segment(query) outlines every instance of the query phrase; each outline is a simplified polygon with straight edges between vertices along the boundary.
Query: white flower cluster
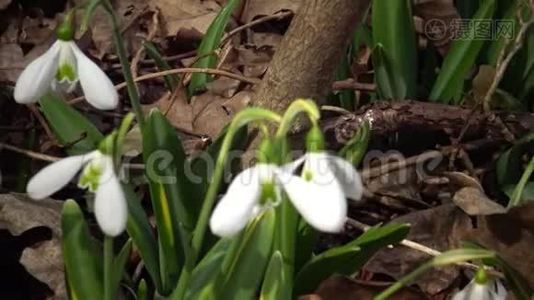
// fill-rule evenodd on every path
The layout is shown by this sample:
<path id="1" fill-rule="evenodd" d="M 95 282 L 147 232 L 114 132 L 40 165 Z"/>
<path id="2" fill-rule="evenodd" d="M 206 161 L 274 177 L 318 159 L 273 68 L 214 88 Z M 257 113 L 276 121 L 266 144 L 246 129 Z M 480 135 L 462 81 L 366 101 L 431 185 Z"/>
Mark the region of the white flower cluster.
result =
<path id="1" fill-rule="evenodd" d="M 309 153 L 299 159 L 282 167 L 271 164 L 259 164 L 243 171 L 234 178 L 227 191 L 215 208 L 210 219 L 210 228 L 213 233 L 221 237 L 231 236 L 242 230 L 250 220 L 263 210 L 275 205 L 281 201 L 281 192 L 284 191 L 296 209 L 309 224 L 320 231 L 329 232 L 338 232 L 342 229 L 345 222 L 347 211 L 346 197 L 357 201 L 361 198 L 363 189 L 360 176 L 350 163 L 338 157 L 324 153 Z M 274 186 L 274 198 L 266 202 L 260 201 L 266 185 Z M 295 171 L 303 165 L 301 175 L 295 175 Z"/>

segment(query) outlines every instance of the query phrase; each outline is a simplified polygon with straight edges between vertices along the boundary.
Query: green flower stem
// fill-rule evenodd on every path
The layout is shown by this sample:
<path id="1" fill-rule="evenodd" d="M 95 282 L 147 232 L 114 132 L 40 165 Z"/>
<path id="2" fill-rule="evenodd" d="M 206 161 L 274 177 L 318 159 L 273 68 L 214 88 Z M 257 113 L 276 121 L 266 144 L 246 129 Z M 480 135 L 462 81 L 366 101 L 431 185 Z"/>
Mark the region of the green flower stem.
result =
<path id="1" fill-rule="evenodd" d="M 285 299 L 291 299 L 291 296 L 293 285 L 295 257 L 295 246 L 297 235 L 299 216 L 292 204 L 287 197 L 288 196 L 284 194 L 282 202 L 277 208 L 276 215 L 280 217 L 276 221 L 277 230 L 275 234 L 274 251 L 278 250 L 282 254 L 283 260 L 282 269 L 285 280 L 282 282 L 283 286 L 281 290 L 285 291 Z"/>
<path id="2" fill-rule="evenodd" d="M 277 230 L 275 240 L 275 249 L 281 252 L 283 259 L 283 270 L 286 280 L 283 290 L 290 291 L 292 286 L 292 280 L 294 271 L 295 249 L 296 235 L 299 217 L 294 207 L 288 199 L 284 199 L 281 204 L 277 208 L 277 216 L 281 216 L 277 220 Z M 284 114 L 280 125 L 276 133 L 275 140 L 275 144 L 286 146 L 287 134 L 293 125 L 295 119 L 301 112 L 305 112 L 315 128 L 320 117 L 320 112 L 315 103 L 311 100 L 301 99 L 297 99 L 291 103 Z M 286 163 L 288 158 L 285 152 L 283 156 L 281 163 Z M 286 295 L 288 299 L 291 297 Z"/>
<path id="3" fill-rule="evenodd" d="M 118 130 L 115 142 L 115 145 L 113 153 L 114 161 L 116 162 L 117 166 L 116 165 L 118 171 L 120 163 L 123 149 L 124 142 L 126 139 L 126 137 L 130 128 L 135 117 L 131 112 L 124 117 Z"/>
<path id="4" fill-rule="evenodd" d="M 103 278 L 104 282 L 104 300 L 114 300 L 113 297 L 114 293 L 112 284 L 113 260 L 113 238 L 105 235 L 103 244 L 104 260 L 104 274 Z"/>
<path id="5" fill-rule="evenodd" d="M 299 113 L 303 112 L 307 113 L 308 116 L 313 125 L 316 125 L 320 117 L 320 113 L 315 103 L 311 100 L 302 99 L 298 99 L 293 101 L 284 114 L 280 125 L 276 134 L 276 138 L 285 138 L 285 137 L 292 126 L 295 118 Z"/>
<path id="6" fill-rule="evenodd" d="M 182 270 L 177 287 L 170 297 L 171 300 L 180 300 L 184 297 L 188 282 L 202 246 L 210 215 L 220 187 L 221 180 L 223 176 L 226 163 L 226 159 L 231 146 L 232 142 L 237 130 L 249 123 L 255 121 L 265 120 L 275 122 L 281 122 L 281 117 L 277 114 L 268 110 L 260 108 L 248 108 L 238 113 L 234 118 L 228 129 L 224 139 L 216 162 L 212 180 L 205 197 L 198 221 L 194 230 L 191 248 L 191 257 Z"/>
<path id="7" fill-rule="evenodd" d="M 111 4 L 109 0 L 103 0 L 102 3 L 104 7 L 109 14 L 112 22 L 112 29 L 114 42 L 117 50 L 117 54 L 119 58 L 124 77 L 127 85 L 127 89 L 132 107 L 142 131 L 144 127 L 144 117 L 141 105 L 138 91 L 132 75 L 129 62 L 128 57 L 120 31 L 117 17 Z"/>
<path id="8" fill-rule="evenodd" d="M 531 175 L 534 170 L 534 157 L 533 155 L 527 167 L 521 177 L 519 182 L 515 188 L 511 199 L 508 205 L 508 209 L 509 208 L 519 205 L 521 203 L 523 191 Z"/>

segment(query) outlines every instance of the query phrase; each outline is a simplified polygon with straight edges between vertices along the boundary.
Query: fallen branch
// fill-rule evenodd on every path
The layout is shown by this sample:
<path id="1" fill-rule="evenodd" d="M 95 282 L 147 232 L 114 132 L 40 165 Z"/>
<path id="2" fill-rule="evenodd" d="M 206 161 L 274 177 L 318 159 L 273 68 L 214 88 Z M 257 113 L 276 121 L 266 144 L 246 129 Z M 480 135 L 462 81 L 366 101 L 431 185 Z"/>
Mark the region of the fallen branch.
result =
<path id="1" fill-rule="evenodd" d="M 337 90 L 341 90 L 346 89 L 353 90 L 366 91 L 371 92 L 376 90 L 376 84 L 368 83 L 361 83 L 356 81 L 352 78 L 348 78 L 348 79 L 333 82 L 332 86 L 332 90 L 336 91 Z"/>
<path id="2" fill-rule="evenodd" d="M 207 74 L 223 76 L 252 84 L 260 83 L 259 79 L 242 76 L 237 74 L 222 70 L 205 68 L 178 68 L 175 69 L 158 72 L 146 74 L 135 78 L 134 81 L 137 82 L 143 81 L 145 80 L 159 78 L 168 75 L 176 74 L 193 73 L 205 73 Z M 73 99 L 67 102 L 70 104 L 74 104 L 82 101 L 85 97 L 81 96 Z M 126 83 L 124 82 L 115 86 L 116 90 L 120 90 L 126 87 Z"/>
<path id="3" fill-rule="evenodd" d="M 353 113 L 323 120 L 321 125 L 330 149 L 339 149 L 354 135 L 363 122 L 367 120 L 372 123 L 372 134 L 376 136 L 385 135 L 401 130 L 409 130 L 420 129 L 444 133 L 453 136 L 458 134 L 470 119 L 471 125 L 465 133 L 466 137 L 477 138 L 483 137 L 494 140 L 507 140 L 510 132 L 515 136 L 519 137 L 534 130 L 534 114 L 527 113 L 494 112 L 489 114 L 482 112 L 474 112 L 469 108 L 429 102 L 407 101 L 400 101 L 396 102 L 384 102 L 365 106 Z"/>

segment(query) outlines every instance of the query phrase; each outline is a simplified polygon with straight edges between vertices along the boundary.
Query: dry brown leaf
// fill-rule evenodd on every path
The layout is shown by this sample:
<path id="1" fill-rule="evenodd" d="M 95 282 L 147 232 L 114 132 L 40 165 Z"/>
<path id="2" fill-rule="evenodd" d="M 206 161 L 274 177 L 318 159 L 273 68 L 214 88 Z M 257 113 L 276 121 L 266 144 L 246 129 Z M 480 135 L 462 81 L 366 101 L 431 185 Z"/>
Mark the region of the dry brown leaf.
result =
<path id="1" fill-rule="evenodd" d="M 173 94 L 167 92 L 167 93 L 158 100 L 152 104 L 143 106 L 143 109 L 147 112 L 153 108 L 157 108 L 163 113 L 164 113 L 169 121 L 174 127 L 183 129 L 187 131 L 193 131 L 193 111 L 191 106 L 187 102 L 187 97 L 184 89 L 179 89 Z"/>
<path id="2" fill-rule="evenodd" d="M 58 23 L 56 20 L 52 19 L 42 18 L 34 18 L 24 17 L 22 25 L 21 31 L 18 42 L 23 43 L 30 44 L 34 46 L 38 46 L 56 39 L 55 38 L 55 29 Z"/>
<path id="3" fill-rule="evenodd" d="M 251 99 L 251 93 L 244 91 L 238 93 L 231 98 L 225 98 L 210 92 L 207 92 L 192 98 L 193 112 L 194 118 L 193 123 L 194 133 L 206 135 L 213 139 L 217 137 L 222 129 L 229 123 L 234 115 L 248 105 Z"/>
<path id="4" fill-rule="evenodd" d="M 181 1 L 167 0 L 154 0 L 150 2 L 151 7 L 160 9 L 162 18 L 162 24 L 166 30 L 166 36 L 174 36 L 181 31 L 195 31 L 202 35 L 204 35 L 207 29 L 220 10 L 219 4 L 215 1 L 205 1 L 185 0 Z"/>
<path id="5" fill-rule="evenodd" d="M 192 98 L 193 114 L 194 115 L 193 124 L 194 132 L 207 135 L 213 139 L 218 135 L 220 131 L 226 124 L 230 122 L 231 118 L 228 112 L 224 109 L 223 104 L 227 99 L 221 96 L 208 92 L 202 94 Z"/>
<path id="6" fill-rule="evenodd" d="M 296 12 L 302 0 L 271 0 L 267 1 L 263 0 L 249 0 L 245 5 L 241 20 L 242 23 L 248 23 L 258 17 L 272 15 L 280 11 L 285 10 Z"/>
<path id="7" fill-rule="evenodd" d="M 504 207 L 488 198 L 484 192 L 477 188 L 469 187 L 465 187 L 456 192 L 453 198 L 453 202 L 466 213 L 473 216 L 478 215 L 489 215 L 499 213 L 503 213 L 507 211 Z"/>
<path id="8" fill-rule="evenodd" d="M 31 51 L 24 56 L 22 56 L 22 51 L 19 45 L 15 44 L 6 44 L 2 45 L 0 42 L 0 81 L 4 80 L 8 81 L 15 82 L 18 77 L 23 70 L 28 64 L 39 56 L 43 54 L 49 47 L 48 43 L 42 44 L 38 46 L 33 47 Z"/>
<path id="9" fill-rule="evenodd" d="M 142 136 L 140 128 L 137 123 L 126 135 L 123 143 L 122 150 L 122 154 L 126 157 L 134 157 L 142 153 Z"/>
<path id="10" fill-rule="evenodd" d="M 488 91 L 495 78 L 496 71 L 494 67 L 490 65 L 481 65 L 478 70 L 477 74 L 473 80 L 473 93 L 476 101 L 480 101 L 484 98 Z"/>
<path id="11" fill-rule="evenodd" d="M 525 205 L 513 208 L 508 212 L 504 214 L 497 214 L 485 216 L 480 216 L 477 221 L 478 227 L 471 230 L 465 235 L 465 239 L 472 240 L 486 248 L 496 251 L 503 260 L 521 274 L 533 288 L 534 286 L 534 255 L 532 255 L 532 249 L 534 249 L 534 202 L 530 202 Z"/>
<path id="12" fill-rule="evenodd" d="M 0 0 L 0 10 L 2 10 L 6 8 L 12 1 L 10 0 Z"/>
<path id="13" fill-rule="evenodd" d="M 466 187 L 470 187 L 483 191 L 483 188 L 478 179 L 472 177 L 465 173 L 461 172 L 454 171 L 452 172 L 443 172 L 443 175 L 447 178 L 448 178 L 450 183 L 460 188 Z"/>
<path id="14" fill-rule="evenodd" d="M 135 53 L 141 45 L 143 38 L 139 24 L 141 16 L 145 15 L 148 11 L 148 6 L 146 2 L 141 0 L 124 0 L 120 1 L 115 1 L 115 10 L 119 20 L 119 25 L 129 53 Z M 112 28 L 109 16 L 103 9 L 97 9 L 95 12 L 89 25 L 92 39 L 96 49 L 89 49 L 92 55 L 100 59 L 105 55 L 112 52 L 113 46 Z M 81 9 L 76 16 L 79 23 L 82 20 L 83 12 Z M 85 5 L 85 0 L 77 0 L 74 2 L 78 5 Z"/>
<path id="15" fill-rule="evenodd" d="M 382 290 L 389 286 L 389 283 L 385 284 L 376 283 L 372 282 L 355 280 L 345 276 L 337 275 L 333 275 L 322 282 L 315 292 L 310 295 L 305 295 L 298 298 L 300 300 L 371 300 Z M 420 300 L 429 299 L 419 291 L 406 287 L 401 289 L 389 298 L 391 300 Z"/>
<path id="16" fill-rule="evenodd" d="M 429 205 L 423 201 L 420 192 L 420 180 L 415 167 L 408 167 L 392 171 L 371 179 L 366 183 L 366 188 L 371 192 L 381 196 L 381 200 L 384 204 L 404 210 L 407 204 L 412 204 L 418 207 L 428 207 Z M 395 161 L 395 157 L 393 154 L 390 158 Z"/>
<path id="17" fill-rule="evenodd" d="M 54 31 L 57 25 L 57 20 L 41 17 L 37 17 L 33 18 L 28 16 L 25 16 L 20 19 L 15 18 L 7 19 L 8 25 L 0 37 L 0 43 L 19 43 L 24 44 L 27 52 L 32 47 L 48 42 L 50 42 L 55 39 Z"/>
<path id="18" fill-rule="evenodd" d="M 251 33 L 250 34 L 249 43 L 260 49 L 264 47 L 271 47 L 270 51 L 274 51 L 274 49 L 276 49 L 280 43 L 283 37 L 283 35 L 277 33 L 267 32 L 253 32 Z"/>
<path id="19" fill-rule="evenodd" d="M 254 94 L 253 92 L 246 90 L 239 92 L 229 99 L 227 100 L 222 104 L 226 112 L 231 116 L 233 116 L 246 107 L 251 103 L 252 98 Z"/>
<path id="20" fill-rule="evenodd" d="M 239 80 L 226 77 L 221 77 L 217 79 L 206 84 L 207 90 L 214 94 L 227 98 L 232 97 L 236 93 L 238 88 L 241 83 Z"/>
<path id="21" fill-rule="evenodd" d="M 55 293 L 54 297 L 49 299 L 66 299 L 66 293 L 64 277 L 63 263 L 61 251 L 61 238 L 60 219 L 62 202 L 53 200 L 42 200 L 38 202 L 29 199 L 24 196 L 5 194 L 0 196 L 0 226 L 5 227 L 14 235 L 19 235 L 30 229 L 41 226 L 49 228 L 52 232 L 52 239 L 41 243 L 35 248 L 27 248 L 22 252 L 21 262 L 24 266 L 34 277 L 47 284 Z"/>
<path id="22" fill-rule="evenodd" d="M 414 241 L 436 250 L 441 251 L 457 248 L 460 244 L 461 240 L 472 227 L 470 218 L 453 204 L 449 204 L 411 213 L 396 219 L 392 222 L 399 223 L 409 223 L 411 226 L 410 232 L 407 239 Z M 398 279 L 412 271 L 431 258 L 427 254 L 401 246 L 390 249 L 385 249 L 380 251 L 367 265 L 365 269 L 374 273 L 379 273 L 386 274 L 396 279 Z M 459 269 L 455 266 L 449 266 L 441 268 L 436 268 L 426 273 L 414 282 L 427 294 L 434 295 L 444 290 L 449 287 L 459 274 Z"/>
<path id="23" fill-rule="evenodd" d="M 456 26 L 450 26 L 453 19 L 460 19 L 460 16 L 454 5 L 454 0 L 415 0 L 414 2 L 415 14 L 421 17 L 423 20 L 422 30 L 424 35 L 430 40 L 442 55 L 446 53 L 455 34 L 454 30 Z"/>
<path id="24" fill-rule="evenodd" d="M 15 82 L 19 75 L 22 71 L 24 66 L 25 66 L 23 53 L 22 50 L 18 44 L 0 44 L 0 81 L 8 81 Z"/>
<path id="25" fill-rule="evenodd" d="M 12 21 L 0 38 L 0 81 L 6 81 L 15 82 L 19 75 L 27 64 L 45 52 L 54 40 L 53 30 L 56 25 L 55 20 L 42 18 L 43 19 L 24 17 L 19 27 L 18 22 Z M 27 52 L 25 55 L 21 45 L 23 44 Z"/>
<path id="26" fill-rule="evenodd" d="M 238 55 L 238 60 L 237 64 L 243 67 L 243 75 L 249 77 L 261 77 L 266 71 L 268 67 L 274 53 L 273 48 L 267 47 L 259 48 L 253 45 L 243 45 L 236 48 Z"/>

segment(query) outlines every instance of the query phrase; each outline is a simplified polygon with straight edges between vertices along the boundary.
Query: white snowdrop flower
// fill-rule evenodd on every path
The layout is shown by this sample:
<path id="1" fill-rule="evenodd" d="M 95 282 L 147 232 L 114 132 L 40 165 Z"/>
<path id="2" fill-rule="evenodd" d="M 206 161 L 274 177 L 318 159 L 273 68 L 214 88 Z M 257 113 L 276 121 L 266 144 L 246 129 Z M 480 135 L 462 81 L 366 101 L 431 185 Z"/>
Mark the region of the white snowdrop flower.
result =
<path id="1" fill-rule="evenodd" d="M 32 177 L 27 186 L 27 192 L 30 197 L 37 200 L 46 198 L 62 188 L 83 168 L 82 174 L 79 181 L 79 187 L 86 188 L 96 193 L 95 198 L 94 211 L 96 219 L 102 231 L 109 236 L 116 236 L 122 233 L 126 227 L 127 217 L 127 206 L 125 197 L 120 182 L 115 173 L 112 157 L 97 150 L 86 154 L 64 158 L 45 167 Z"/>
<path id="2" fill-rule="evenodd" d="M 499 280 L 488 280 L 484 283 L 480 283 L 474 278 L 466 287 L 454 295 L 451 300 L 505 300 L 507 295 L 507 291 Z"/>
<path id="3" fill-rule="evenodd" d="M 350 168 L 345 168 L 348 163 L 339 158 L 323 155 L 309 154 L 304 158 L 288 165 L 281 167 L 271 164 L 261 163 L 238 174 L 230 185 L 227 192 L 218 203 L 213 212 L 210 221 L 210 228 L 213 233 L 222 237 L 234 235 L 244 228 L 249 221 L 259 212 L 266 207 L 274 205 L 280 200 L 280 190 L 284 190 L 295 207 L 305 220 L 316 229 L 326 232 L 338 232 L 343 228 L 347 212 L 347 205 L 345 196 L 357 199 L 361 198 L 361 181 L 359 176 L 349 163 Z M 279 199 L 262 199 L 262 191 L 274 187 L 274 196 Z M 304 176 L 293 175 L 294 170 L 305 161 Z M 350 177 L 354 181 L 349 184 Z"/>
<path id="4" fill-rule="evenodd" d="M 75 88 L 78 81 L 79 81 L 85 96 L 88 102 L 97 109 L 106 110 L 112 109 L 116 107 L 118 103 L 118 94 L 111 81 L 104 72 L 79 49 L 73 40 L 65 40 L 59 39 L 42 55 L 33 61 L 23 70 L 18 79 L 15 86 L 14 97 L 17 102 L 23 104 L 33 103 L 37 101 L 51 88 L 64 90 L 70 92 Z"/>
<path id="5" fill-rule="evenodd" d="M 323 152 L 308 152 L 305 155 L 291 163 L 284 166 L 285 171 L 293 173 L 298 168 L 303 165 L 302 171 L 302 175 L 306 180 L 314 182 L 319 185 L 325 185 L 336 184 L 341 186 L 345 197 L 357 201 L 361 199 L 363 192 L 361 176 L 349 162 L 340 157 Z"/>

